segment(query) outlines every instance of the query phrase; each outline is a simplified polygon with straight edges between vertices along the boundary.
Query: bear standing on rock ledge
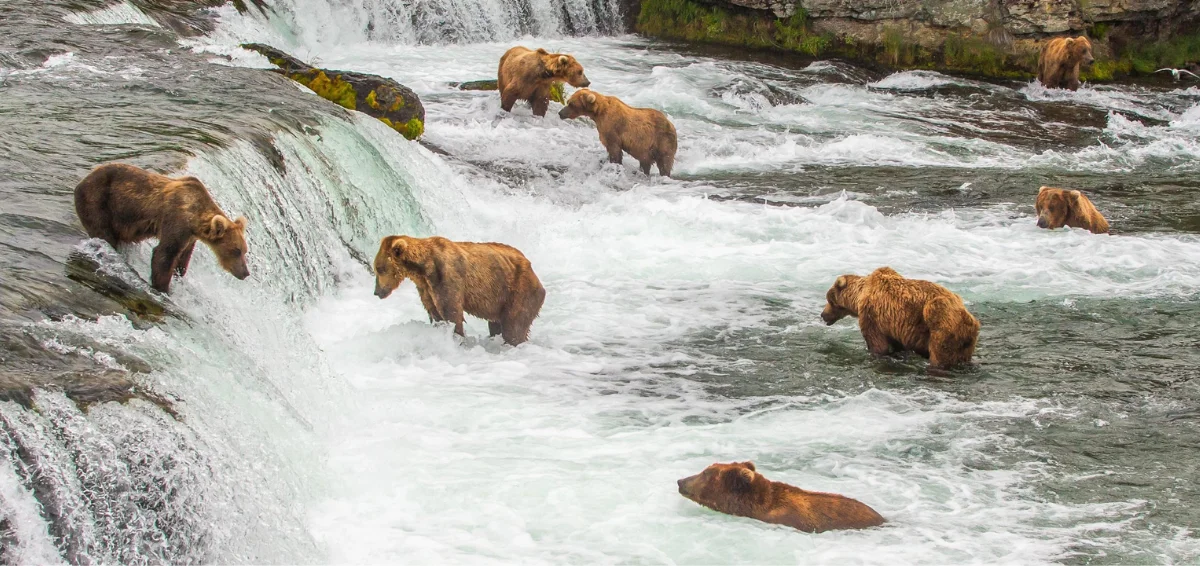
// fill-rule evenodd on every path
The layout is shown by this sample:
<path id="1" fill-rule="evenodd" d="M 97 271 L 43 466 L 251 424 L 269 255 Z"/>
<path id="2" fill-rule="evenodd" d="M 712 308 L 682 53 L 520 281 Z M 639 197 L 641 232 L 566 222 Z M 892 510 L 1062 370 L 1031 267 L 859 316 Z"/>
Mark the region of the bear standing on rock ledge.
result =
<path id="1" fill-rule="evenodd" d="M 454 324 L 455 333 L 464 337 L 464 312 L 489 321 L 490 336 L 502 335 L 505 342 L 515 346 L 527 340 L 532 323 L 539 313 L 545 297 L 545 291 L 526 257 L 513 247 L 497 243 L 454 242 L 442 237 L 416 238 L 401 235 L 385 237 L 381 242 L 374 264 L 376 275 L 375 295 L 382 299 L 387 297 L 407 278 L 412 279 L 431 321 L 448 321 Z"/>
<path id="2" fill-rule="evenodd" d="M 820 316 L 830 326 L 847 315 L 858 318 L 861 333 L 871 353 L 880 356 L 909 349 L 929 359 L 932 368 L 943 369 L 970 362 L 975 349 L 980 328 L 978 320 L 968 312 L 960 297 L 942 286 L 926 281 L 905 278 L 889 267 L 882 267 L 865 277 L 854 275 L 841 275 L 827 293 L 827 304 Z"/>
<path id="3" fill-rule="evenodd" d="M 757 472 L 752 462 L 726 464 L 713 464 L 697 475 L 677 480 L 679 493 L 690 500 L 720 512 L 792 527 L 802 531 L 815 533 L 838 529 L 862 529 L 881 525 L 886 521 L 874 509 L 858 501 L 838 494 L 808 491 L 780 482 L 773 482 Z"/>
<path id="4" fill-rule="evenodd" d="M 535 116 L 544 117 L 549 106 L 551 86 L 557 82 L 566 82 L 577 88 L 589 87 L 590 82 L 584 74 L 583 66 L 572 56 L 558 53 L 550 53 L 540 48 L 535 51 L 521 46 L 510 48 L 500 59 L 497 84 L 501 97 L 501 106 L 504 111 L 511 112 L 513 106 L 517 100 L 528 100 L 532 107 L 532 111 Z"/>
<path id="5" fill-rule="evenodd" d="M 213 200 L 205 186 L 195 177 L 171 178 L 125 164 L 111 163 L 95 168 L 75 189 L 75 203 L 78 216 L 89 237 L 104 239 L 115 249 L 119 244 L 139 242 L 153 237 L 160 241 L 153 251 L 151 278 L 152 287 L 163 294 L 168 292 L 173 273 L 183 276 L 187 271 L 195 243 L 198 239 L 209 246 L 223 269 L 241 280 L 249 276 L 246 258 L 248 248 L 244 235 L 246 219 L 231 220 Z"/>
<path id="6" fill-rule="evenodd" d="M 1049 41 L 1043 46 L 1038 63 L 1038 80 L 1046 88 L 1066 88 L 1074 91 L 1080 87 L 1081 83 L 1079 79 L 1081 68 L 1090 66 L 1094 61 L 1091 42 L 1085 37 L 1081 36 L 1074 38 L 1056 38 Z"/>

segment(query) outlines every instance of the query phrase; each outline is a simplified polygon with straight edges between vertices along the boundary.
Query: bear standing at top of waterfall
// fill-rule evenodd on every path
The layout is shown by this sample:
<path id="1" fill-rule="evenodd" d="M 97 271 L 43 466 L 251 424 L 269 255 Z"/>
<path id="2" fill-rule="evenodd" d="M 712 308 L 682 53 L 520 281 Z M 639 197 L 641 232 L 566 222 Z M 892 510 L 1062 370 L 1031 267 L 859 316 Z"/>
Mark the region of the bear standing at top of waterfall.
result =
<path id="1" fill-rule="evenodd" d="M 860 529 L 882 525 L 886 521 L 872 508 L 856 500 L 837 494 L 807 491 L 784 483 L 769 480 L 757 472 L 752 462 L 725 464 L 714 463 L 698 475 L 678 480 L 679 493 L 690 500 L 720 512 L 788 526 L 807 532 L 819 532 L 838 529 Z"/>
<path id="2" fill-rule="evenodd" d="M 183 276 L 187 271 L 195 242 L 200 240 L 210 247 L 223 269 L 241 280 L 249 276 L 246 258 L 248 248 L 244 234 L 246 223 L 244 217 L 232 221 L 213 200 L 205 186 L 195 177 L 171 178 L 125 164 L 112 163 L 99 166 L 80 182 L 74 192 L 76 211 L 89 237 L 103 239 L 115 248 L 120 244 L 139 242 L 153 237 L 159 239 L 152 256 L 151 282 L 154 289 L 164 293 L 168 292 L 173 273 Z"/>
<path id="3" fill-rule="evenodd" d="M 1086 37 L 1081 36 L 1074 38 L 1056 38 L 1049 41 L 1043 46 L 1038 63 L 1038 81 L 1047 88 L 1066 88 L 1072 90 L 1076 90 L 1082 85 L 1079 79 L 1081 67 L 1087 67 L 1093 63 L 1092 44 Z"/>
<path id="4" fill-rule="evenodd" d="M 591 84 L 584 73 L 582 65 L 572 56 L 559 53 L 550 53 L 540 48 L 535 51 L 521 46 L 510 48 L 500 59 L 497 84 L 501 97 L 501 106 L 504 111 L 511 112 L 513 106 L 517 100 L 526 100 L 531 104 L 533 115 L 544 117 L 549 105 L 551 86 L 555 83 L 566 82 L 577 88 L 587 87 Z"/>
<path id="5" fill-rule="evenodd" d="M 387 297 L 407 278 L 414 280 L 423 305 L 432 321 L 448 321 L 454 324 L 454 332 L 463 337 L 463 312 L 488 320 L 490 336 L 502 335 L 505 342 L 514 346 L 526 341 L 533 321 L 538 315 L 545 297 L 545 291 L 526 257 L 518 250 L 508 245 L 495 243 L 454 242 L 442 237 L 418 238 L 400 235 L 384 237 L 374 262 L 376 277 L 375 295 L 382 299 Z"/>
<path id="6" fill-rule="evenodd" d="M 865 277 L 854 275 L 841 275 L 827 293 L 827 303 L 820 317 L 830 326 L 847 315 L 858 318 L 861 333 L 871 354 L 884 355 L 905 350 L 913 351 L 929 359 L 932 367 L 942 369 L 970 362 L 975 349 L 980 328 L 978 320 L 968 312 L 961 298 L 942 286 L 926 281 L 905 278 L 889 267 L 882 267 Z"/>
<path id="7" fill-rule="evenodd" d="M 663 112 L 653 109 L 630 107 L 616 97 L 599 94 L 587 89 L 576 91 L 559 114 L 560 118 L 569 119 L 586 116 L 594 121 L 602 144 L 606 147 L 610 162 L 621 164 L 623 151 L 637 159 L 643 172 L 649 176 L 651 166 L 657 164 L 660 175 L 670 177 L 677 146 L 677 136 L 674 126 Z"/>
<path id="8" fill-rule="evenodd" d="M 1039 189 L 1039 193 L 1036 200 L 1037 224 L 1039 228 L 1056 229 L 1066 226 L 1086 229 L 1097 234 L 1109 233 L 1109 223 L 1088 198 L 1079 191 L 1044 186 Z"/>

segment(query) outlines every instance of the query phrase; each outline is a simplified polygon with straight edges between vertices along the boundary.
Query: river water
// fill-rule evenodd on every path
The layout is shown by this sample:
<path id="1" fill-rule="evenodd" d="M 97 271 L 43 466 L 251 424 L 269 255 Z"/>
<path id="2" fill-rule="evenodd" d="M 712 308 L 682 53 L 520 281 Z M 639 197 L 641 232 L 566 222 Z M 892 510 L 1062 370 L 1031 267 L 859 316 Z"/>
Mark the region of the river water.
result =
<path id="1" fill-rule="evenodd" d="M 925 72 L 885 73 L 848 64 L 667 44 L 614 34 L 617 6 L 598 2 L 332 2 L 289 0 L 271 16 L 224 9 L 210 35 L 180 40 L 127 3 L 97 13 L 68 2 L 17 11 L 0 53 L 0 141 L 15 149 L 1 162 L 3 299 L 7 363 L 46 372 L 89 364 L 120 372 L 175 402 L 178 419 L 141 400 L 79 409 L 58 391 L 39 391 L 32 410 L 1 402 L 0 511 L 5 556 L 15 563 L 64 561 L 676 563 L 1156 563 L 1200 560 L 1195 521 L 1200 349 L 1200 204 L 1200 88 L 1173 84 L 1088 86 L 1077 92 L 1051 92 L 1024 82 L 985 82 Z M 234 281 L 202 250 L 170 297 L 179 316 L 149 323 L 62 277 L 67 255 L 83 252 L 136 286 L 149 269 L 149 243 L 116 254 L 84 243 L 69 192 L 91 165 L 113 159 L 198 175 L 226 210 L 250 219 L 251 280 Z M 529 342 L 515 349 L 486 338 L 486 324 L 469 318 L 466 340 L 428 322 L 410 282 L 382 303 L 373 296 L 369 263 L 380 237 L 393 232 L 512 244 L 528 255 L 549 293 Z M 496 93 L 457 91 L 448 82 L 491 78 L 499 55 L 516 43 L 574 53 L 597 90 L 668 112 L 680 134 L 675 180 L 642 176 L 632 163 L 608 165 L 591 123 L 500 111 Z M 983 325 L 975 366 L 935 378 L 917 356 L 872 359 L 850 320 L 827 328 L 819 319 L 826 289 L 840 273 L 866 273 L 883 264 L 961 293 Z M 809 535 L 705 510 L 677 495 L 674 481 L 713 462 L 749 459 L 770 479 L 858 498 L 890 520 L 882 529 Z M 270 43 L 318 65 L 391 76 L 420 93 L 428 114 L 422 144 L 407 142 L 373 119 L 343 111 L 267 72 L 265 59 L 235 48 L 242 40 Z M 1031 203 L 1042 183 L 1084 189 L 1110 220 L 1114 234 L 1037 230 Z"/>

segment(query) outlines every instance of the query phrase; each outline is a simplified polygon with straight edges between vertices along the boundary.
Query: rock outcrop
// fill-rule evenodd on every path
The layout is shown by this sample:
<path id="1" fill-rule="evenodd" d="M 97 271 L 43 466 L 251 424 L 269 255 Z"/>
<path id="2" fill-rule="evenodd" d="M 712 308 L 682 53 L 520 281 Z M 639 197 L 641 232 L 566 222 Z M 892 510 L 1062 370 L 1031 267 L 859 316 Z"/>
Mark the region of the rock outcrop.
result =
<path id="1" fill-rule="evenodd" d="M 425 111 L 417 93 L 391 79 L 370 74 L 317 68 L 307 64 L 278 49 L 262 44 L 242 44 L 243 48 L 263 54 L 285 76 L 307 87 L 317 94 L 347 109 L 362 112 L 380 120 L 409 140 L 414 140 L 424 133 Z"/>
<path id="2" fill-rule="evenodd" d="M 681 40 L 800 52 L 813 57 L 840 57 L 897 67 L 955 71 L 986 76 L 1032 78 L 1041 44 L 1050 36 L 1087 35 L 1093 40 L 1097 62 L 1086 78 L 1100 81 L 1128 75 L 1147 74 L 1163 66 L 1184 67 L 1200 62 L 1200 0 L 641 0 L 636 30 L 646 35 Z"/>

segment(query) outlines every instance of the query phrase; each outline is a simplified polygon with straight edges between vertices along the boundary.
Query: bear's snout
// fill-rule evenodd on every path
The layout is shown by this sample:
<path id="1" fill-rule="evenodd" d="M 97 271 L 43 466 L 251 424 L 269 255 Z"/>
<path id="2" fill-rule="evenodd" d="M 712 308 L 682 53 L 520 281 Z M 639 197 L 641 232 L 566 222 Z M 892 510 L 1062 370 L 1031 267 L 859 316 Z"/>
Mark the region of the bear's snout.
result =
<path id="1" fill-rule="evenodd" d="M 560 110 L 559 115 L 560 119 L 570 119 L 571 117 L 569 114 L 569 107 L 565 107 Z"/>
<path id="2" fill-rule="evenodd" d="M 590 81 L 585 78 L 580 86 L 580 88 L 586 88 L 590 86 Z"/>
<path id="3" fill-rule="evenodd" d="M 242 262 L 234 266 L 230 273 L 239 280 L 245 280 L 250 274 L 248 268 L 244 262 Z"/>
<path id="4" fill-rule="evenodd" d="M 1041 216 L 1039 216 L 1037 222 L 1037 227 L 1045 229 L 1046 228 L 1048 228 L 1049 224 L 1045 218 Z"/>
<path id="5" fill-rule="evenodd" d="M 683 496 L 690 499 L 692 498 L 692 494 L 689 486 L 696 477 L 696 476 L 689 477 L 677 480 L 678 492 Z"/>
<path id="6" fill-rule="evenodd" d="M 383 299 L 387 298 L 390 294 L 391 290 L 384 287 L 378 284 L 377 281 L 375 288 L 374 293 L 378 298 Z"/>
<path id="7" fill-rule="evenodd" d="M 822 320 L 828 325 L 833 325 L 840 319 L 834 311 L 827 305 L 823 310 L 821 314 Z"/>

